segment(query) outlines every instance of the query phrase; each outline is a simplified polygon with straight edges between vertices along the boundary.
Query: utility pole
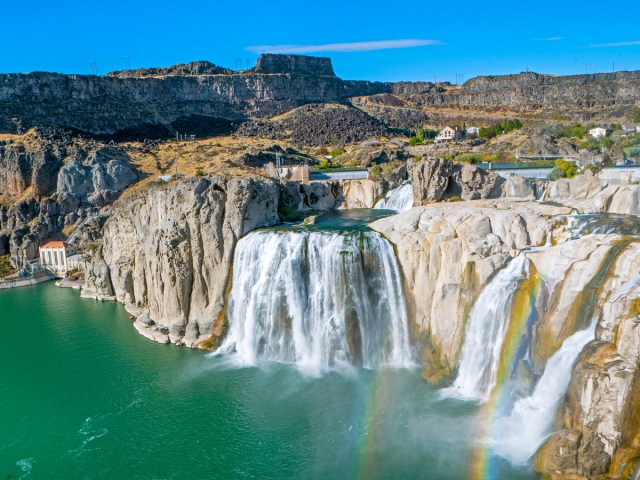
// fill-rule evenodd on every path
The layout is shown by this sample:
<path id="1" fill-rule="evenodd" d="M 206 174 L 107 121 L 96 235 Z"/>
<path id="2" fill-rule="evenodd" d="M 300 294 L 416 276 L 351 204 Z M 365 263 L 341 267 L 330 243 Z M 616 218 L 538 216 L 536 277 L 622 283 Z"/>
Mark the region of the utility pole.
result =
<path id="1" fill-rule="evenodd" d="M 126 70 L 130 70 L 130 60 L 131 56 L 130 55 L 126 55 L 124 56 L 125 64 L 125 68 Z"/>
<path id="2" fill-rule="evenodd" d="M 91 61 L 91 65 L 92 75 L 97 75 L 97 64 L 95 59 Z"/>

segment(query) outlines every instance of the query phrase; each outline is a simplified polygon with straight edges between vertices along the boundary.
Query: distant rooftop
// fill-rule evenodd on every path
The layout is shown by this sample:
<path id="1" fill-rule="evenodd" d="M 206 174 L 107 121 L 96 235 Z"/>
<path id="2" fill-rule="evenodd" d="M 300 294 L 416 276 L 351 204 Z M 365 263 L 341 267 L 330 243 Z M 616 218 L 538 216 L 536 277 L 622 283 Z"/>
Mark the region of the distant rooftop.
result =
<path id="1" fill-rule="evenodd" d="M 44 249 L 55 248 L 65 248 L 67 245 L 67 243 L 63 241 L 49 241 L 49 242 L 41 246 L 40 248 Z"/>

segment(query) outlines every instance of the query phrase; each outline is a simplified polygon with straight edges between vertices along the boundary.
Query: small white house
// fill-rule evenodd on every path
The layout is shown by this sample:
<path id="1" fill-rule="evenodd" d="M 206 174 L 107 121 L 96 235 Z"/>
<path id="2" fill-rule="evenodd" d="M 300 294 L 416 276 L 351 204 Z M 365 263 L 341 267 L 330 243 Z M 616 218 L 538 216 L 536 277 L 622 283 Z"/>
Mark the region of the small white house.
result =
<path id="1" fill-rule="evenodd" d="M 40 247 L 40 262 L 42 266 L 51 271 L 56 275 L 63 276 L 71 269 L 69 265 L 68 258 L 76 253 L 76 248 L 62 241 L 51 241 Z"/>
<path id="2" fill-rule="evenodd" d="M 467 135 L 474 135 L 478 136 L 480 128 L 479 127 L 471 126 L 472 127 L 467 127 L 466 130 L 465 129 Z"/>
<path id="3" fill-rule="evenodd" d="M 592 137 L 596 138 L 605 137 L 607 133 L 606 129 L 601 127 L 597 127 L 592 129 L 588 132 Z"/>
<path id="4" fill-rule="evenodd" d="M 625 123 L 621 125 L 624 133 L 627 134 L 634 134 L 640 132 L 640 124 L 629 123 Z"/>
<path id="5" fill-rule="evenodd" d="M 456 128 L 456 129 L 447 126 L 442 130 L 438 134 L 435 139 L 436 142 L 450 141 L 455 140 L 460 140 L 462 137 L 461 131 Z"/>

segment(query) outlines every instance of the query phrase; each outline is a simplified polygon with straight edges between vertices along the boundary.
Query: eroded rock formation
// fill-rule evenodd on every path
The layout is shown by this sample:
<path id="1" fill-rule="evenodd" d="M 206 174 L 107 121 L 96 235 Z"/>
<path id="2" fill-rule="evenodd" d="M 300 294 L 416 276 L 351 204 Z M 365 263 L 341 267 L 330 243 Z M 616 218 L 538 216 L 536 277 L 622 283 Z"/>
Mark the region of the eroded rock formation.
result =
<path id="1" fill-rule="evenodd" d="M 503 197 L 532 197 L 534 193 L 530 185 L 521 177 L 514 176 L 506 179 L 491 171 L 484 170 L 472 165 L 455 163 L 438 158 L 427 158 L 410 164 L 410 169 L 414 194 L 414 206 L 420 206 L 445 200 L 472 200 Z"/>
<path id="2" fill-rule="evenodd" d="M 185 344 L 193 347 L 197 342 L 209 340 L 214 334 L 221 335 L 222 329 L 214 332 L 214 326 L 223 309 L 235 244 L 240 237 L 258 227 L 271 225 L 278 222 L 277 212 L 279 192 L 276 183 L 248 178 L 231 178 L 215 177 L 186 180 L 166 187 L 150 190 L 113 215 L 104 226 L 104 243 L 95 263 L 88 275 L 83 296 L 94 298 L 114 297 L 138 318 L 134 326 L 144 335 L 157 341 Z M 219 322 L 215 327 L 223 329 Z"/>

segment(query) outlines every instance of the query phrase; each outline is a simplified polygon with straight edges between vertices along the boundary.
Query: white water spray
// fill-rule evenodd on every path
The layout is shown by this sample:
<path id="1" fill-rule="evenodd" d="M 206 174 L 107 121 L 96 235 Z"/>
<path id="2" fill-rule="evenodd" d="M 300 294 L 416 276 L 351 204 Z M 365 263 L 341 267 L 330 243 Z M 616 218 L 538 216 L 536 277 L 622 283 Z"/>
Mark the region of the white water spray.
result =
<path id="1" fill-rule="evenodd" d="M 450 395 L 468 399 L 486 401 L 496 383 L 502 347 L 509 324 L 513 299 L 521 281 L 529 275 L 529 261 L 523 253 L 511 260 L 508 266 L 499 271 L 491 281 L 483 290 L 472 308 L 466 330 L 465 339 L 462 349 L 457 378 L 452 386 L 444 392 Z"/>
<path id="2" fill-rule="evenodd" d="M 379 365 L 408 366 L 413 363 L 409 341 L 408 322 L 399 269 L 391 245 L 376 232 L 282 231 L 263 230 L 252 233 L 238 242 L 234 262 L 233 282 L 228 305 L 229 334 L 220 351 L 235 352 L 242 363 L 254 365 L 261 360 L 271 360 L 297 364 L 300 368 L 317 373 L 356 364 L 369 368 Z"/>
<path id="3" fill-rule="evenodd" d="M 402 212 L 412 208 L 414 199 L 413 194 L 413 188 L 412 183 L 408 182 L 401 185 L 401 186 L 389 191 L 384 198 L 377 202 L 374 208 L 377 209 L 382 209 L 395 210 L 399 212 Z"/>
<path id="4" fill-rule="evenodd" d="M 525 463 L 535 453 L 550 431 L 560 402 L 568 387 L 574 363 L 586 344 L 594 338 L 596 321 L 588 329 L 577 332 L 565 340 L 560 348 L 547 362 L 544 372 L 530 396 L 517 400 L 510 415 L 497 419 L 492 442 L 495 453 L 515 464 Z"/>

